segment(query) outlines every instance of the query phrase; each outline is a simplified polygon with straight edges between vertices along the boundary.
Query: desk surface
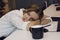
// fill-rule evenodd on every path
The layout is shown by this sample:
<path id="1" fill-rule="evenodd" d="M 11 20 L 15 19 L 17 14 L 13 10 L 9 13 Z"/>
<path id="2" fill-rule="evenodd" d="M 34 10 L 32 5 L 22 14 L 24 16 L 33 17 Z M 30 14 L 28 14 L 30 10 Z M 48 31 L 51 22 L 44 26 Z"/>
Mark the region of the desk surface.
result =
<path id="1" fill-rule="evenodd" d="M 34 40 L 32 37 L 31 33 L 28 31 L 17 30 L 14 32 L 9 36 L 4 40 Z M 44 39 L 39 39 L 42 40 Z"/>
<path id="2" fill-rule="evenodd" d="M 16 30 L 15 32 L 10 35 L 10 36 L 5 39 L 6 40 L 35 40 L 33 39 L 32 38 L 31 33 L 26 31 Z M 46 32 L 48 33 L 44 33 L 44 38 L 39 40 L 60 40 L 60 32 Z"/>
<path id="3" fill-rule="evenodd" d="M 44 40 L 60 40 L 60 32 L 48 32 L 44 34 Z"/>
<path id="4" fill-rule="evenodd" d="M 53 4 L 51 5 L 43 11 L 45 15 L 51 16 L 52 17 L 60 17 L 60 11 L 56 11 L 56 7 L 55 4 Z"/>

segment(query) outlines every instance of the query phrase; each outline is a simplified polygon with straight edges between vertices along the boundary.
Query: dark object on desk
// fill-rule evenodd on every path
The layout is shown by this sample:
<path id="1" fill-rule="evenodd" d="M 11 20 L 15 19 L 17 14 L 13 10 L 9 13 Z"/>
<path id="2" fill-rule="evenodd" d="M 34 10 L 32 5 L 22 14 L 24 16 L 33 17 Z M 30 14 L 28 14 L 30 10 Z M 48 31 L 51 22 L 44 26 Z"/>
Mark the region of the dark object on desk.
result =
<path id="1" fill-rule="evenodd" d="M 39 28 L 30 28 L 30 31 L 32 34 L 33 39 L 42 39 L 43 37 L 43 31 L 44 33 L 43 27 Z"/>
<path id="2" fill-rule="evenodd" d="M 56 7 L 56 11 L 60 11 L 60 7 Z"/>

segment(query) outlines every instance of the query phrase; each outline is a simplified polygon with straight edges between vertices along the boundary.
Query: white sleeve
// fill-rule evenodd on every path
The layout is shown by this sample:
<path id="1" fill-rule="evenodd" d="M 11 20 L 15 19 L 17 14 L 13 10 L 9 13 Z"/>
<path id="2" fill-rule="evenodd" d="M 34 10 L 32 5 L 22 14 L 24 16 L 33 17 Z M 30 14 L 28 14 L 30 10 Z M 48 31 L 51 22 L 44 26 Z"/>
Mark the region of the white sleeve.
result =
<path id="1" fill-rule="evenodd" d="M 15 11 L 11 13 L 11 17 L 10 18 L 11 20 L 10 21 L 12 25 L 13 25 L 19 29 L 21 29 L 21 25 L 23 24 L 23 20 L 21 16 L 20 18 L 20 15 L 16 14 L 19 12 L 17 11 Z"/>
<path id="2" fill-rule="evenodd" d="M 11 18 L 11 21 L 12 25 L 13 25 L 19 29 L 21 29 L 21 27 L 23 23 L 22 18 L 16 16 L 13 18 Z"/>

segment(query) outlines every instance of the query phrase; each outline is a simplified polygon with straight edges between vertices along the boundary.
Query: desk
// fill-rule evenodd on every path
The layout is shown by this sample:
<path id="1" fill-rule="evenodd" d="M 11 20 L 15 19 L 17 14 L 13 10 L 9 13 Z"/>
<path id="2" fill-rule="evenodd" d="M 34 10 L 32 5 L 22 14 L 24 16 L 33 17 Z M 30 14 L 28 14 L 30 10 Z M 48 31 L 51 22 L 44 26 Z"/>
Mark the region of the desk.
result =
<path id="1" fill-rule="evenodd" d="M 10 35 L 10 36 L 5 39 L 6 40 L 35 40 L 33 39 L 32 38 L 31 33 L 26 31 L 17 30 Z M 39 40 L 60 40 L 60 32 L 46 32 L 48 33 L 44 33 L 44 38 Z"/>
<path id="2" fill-rule="evenodd" d="M 45 15 L 51 16 L 52 17 L 60 17 L 60 11 L 56 11 L 56 7 L 55 4 L 53 4 L 51 5 L 43 11 Z"/>
<path id="3" fill-rule="evenodd" d="M 60 40 L 60 32 L 48 32 L 44 34 L 44 40 Z"/>
<path id="4" fill-rule="evenodd" d="M 31 33 L 28 31 L 17 30 L 14 32 L 9 36 L 4 40 L 34 40 L 32 37 Z M 44 39 L 39 39 L 42 40 Z"/>

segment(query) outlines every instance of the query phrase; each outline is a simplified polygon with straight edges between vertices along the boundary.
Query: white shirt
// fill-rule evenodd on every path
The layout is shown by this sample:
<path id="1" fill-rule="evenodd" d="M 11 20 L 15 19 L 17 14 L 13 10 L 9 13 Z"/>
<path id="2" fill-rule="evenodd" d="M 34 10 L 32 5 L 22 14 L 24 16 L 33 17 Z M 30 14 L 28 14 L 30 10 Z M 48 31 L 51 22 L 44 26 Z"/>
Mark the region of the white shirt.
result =
<path id="1" fill-rule="evenodd" d="M 0 37 L 3 36 L 8 36 L 9 35 L 18 28 L 18 29 L 22 29 L 26 30 L 25 27 L 29 22 L 25 22 L 22 20 L 23 14 L 23 9 L 19 9 L 21 10 L 14 10 L 9 12 L 1 18 L 0 19 Z M 22 27 L 22 25 L 23 25 L 23 26 Z"/>
<path id="2" fill-rule="evenodd" d="M 24 22 L 22 18 L 23 18 L 23 9 L 19 9 L 21 10 L 14 10 L 9 12 L 1 18 L 0 19 L 0 37 L 3 36 L 7 36 L 11 34 L 11 33 L 17 29 L 21 29 L 26 30 L 26 27 L 29 22 L 28 20 L 28 22 Z M 49 18 L 48 17 L 48 19 L 49 19 Z M 41 26 L 41 25 L 40 24 L 40 26 Z"/>

